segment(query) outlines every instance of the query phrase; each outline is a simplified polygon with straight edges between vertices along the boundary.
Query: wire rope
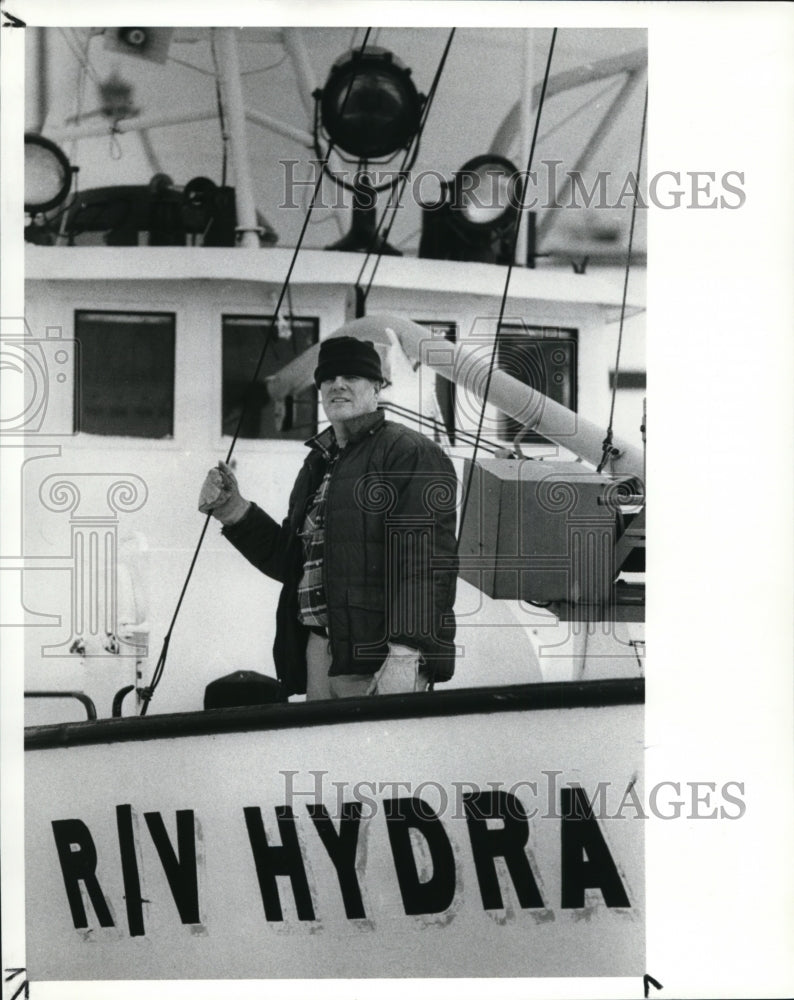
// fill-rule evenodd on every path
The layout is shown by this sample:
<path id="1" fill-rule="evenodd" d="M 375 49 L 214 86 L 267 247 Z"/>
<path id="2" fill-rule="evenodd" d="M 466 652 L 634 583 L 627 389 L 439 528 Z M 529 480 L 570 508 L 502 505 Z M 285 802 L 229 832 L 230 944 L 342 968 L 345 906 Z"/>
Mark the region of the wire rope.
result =
<path id="1" fill-rule="evenodd" d="M 500 304 L 499 313 L 487 375 L 482 396 L 482 403 L 475 441 L 463 494 L 459 533 L 456 546 L 458 550 L 462 536 L 477 453 L 481 436 L 490 385 L 496 361 L 499 342 L 499 334 L 505 310 L 510 282 L 514 265 L 515 254 L 518 237 L 520 216 L 524 209 L 525 197 L 528 185 L 521 185 L 516 224 L 512 242 L 512 248 Z M 558 28 L 555 27 L 552 32 L 544 75 L 532 137 L 525 176 L 529 179 L 533 161 L 546 94 Z"/>
<path id="2" fill-rule="evenodd" d="M 205 520 L 185 579 L 149 685 L 139 691 L 142 702 L 140 715 L 145 716 L 150 702 L 163 675 L 172 636 L 212 515 L 207 513 Z M 306 214 L 284 281 L 282 285 L 270 328 L 271 334 L 275 327 L 303 241 L 324 172 L 319 171 L 312 199 Z M 243 402 L 235 431 L 226 456 L 226 464 L 229 463 L 238 439 L 248 407 L 253 397 L 253 390 L 259 376 L 271 338 L 267 336 Z M 356 75 L 355 71 L 351 76 L 342 106 L 343 112 Z M 363 52 L 372 29 L 368 27 L 361 48 Z M 330 156 L 334 145 L 332 141 L 328 149 L 326 158 Z"/>
<path id="3" fill-rule="evenodd" d="M 648 98 L 648 88 L 646 84 L 645 98 L 643 110 L 637 165 L 628 244 L 624 277 L 615 366 L 611 397 L 609 418 L 606 435 L 602 445 L 602 456 L 597 468 L 598 473 L 602 471 L 612 453 L 613 427 L 616 397 L 620 366 L 620 362 L 627 298 L 627 293 L 634 237 L 637 207 L 639 196 L 640 173 L 641 169 L 647 116 Z"/>
<path id="4" fill-rule="evenodd" d="M 386 245 L 400 205 L 407 178 L 406 165 L 418 149 L 446 62 L 456 30 L 454 26 L 450 31 L 420 118 L 420 125 L 416 135 L 406 151 L 399 172 L 399 191 L 393 206 L 388 203 L 378 222 L 372 242 L 360 269 L 355 285 L 356 289 L 360 289 L 363 276 L 374 247 L 380 245 L 372 271 L 362 297 L 364 304 L 368 296 L 383 253 L 382 247 Z M 391 206 L 392 210 L 391 217 L 380 242 L 378 237 Z"/>

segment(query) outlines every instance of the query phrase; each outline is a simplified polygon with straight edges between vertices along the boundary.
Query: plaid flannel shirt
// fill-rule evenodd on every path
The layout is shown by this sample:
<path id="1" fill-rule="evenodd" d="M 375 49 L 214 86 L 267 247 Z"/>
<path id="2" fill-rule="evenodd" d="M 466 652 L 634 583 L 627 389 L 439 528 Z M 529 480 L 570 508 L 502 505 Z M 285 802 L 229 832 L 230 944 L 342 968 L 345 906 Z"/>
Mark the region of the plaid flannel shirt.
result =
<path id="1" fill-rule="evenodd" d="M 334 439 L 326 447 L 321 434 L 308 442 L 321 450 L 327 461 L 325 474 L 308 507 L 301 534 L 304 555 L 303 574 L 298 587 L 299 617 L 303 624 L 312 627 L 328 627 L 328 617 L 325 590 L 323 580 L 324 532 L 327 491 L 332 473 L 340 452 Z"/>

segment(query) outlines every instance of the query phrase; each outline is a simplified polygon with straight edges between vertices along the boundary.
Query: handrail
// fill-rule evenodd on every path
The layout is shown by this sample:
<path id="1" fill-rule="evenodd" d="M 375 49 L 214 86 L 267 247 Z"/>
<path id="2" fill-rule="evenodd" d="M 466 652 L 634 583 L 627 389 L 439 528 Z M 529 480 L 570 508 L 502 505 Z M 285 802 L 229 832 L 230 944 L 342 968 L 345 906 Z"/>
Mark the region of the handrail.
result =
<path id="1" fill-rule="evenodd" d="M 134 716 L 88 722 L 54 724 L 27 728 L 25 736 L 25 750 L 30 751 L 94 744 L 213 735 L 228 733 L 289 729 L 408 718 L 427 718 L 523 711 L 544 711 L 577 708 L 597 709 L 608 706 L 644 704 L 645 694 L 644 678 L 633 677 L 585 681 L 562 681 L 467 688 L 428 692 L 238 707 L 140 717 Z"/>
<path id="2" fill-rule="evenodd" d="M 381 400 L 378 407 L 411 420 L 418 425 L 427 427 L 440 432 L 449 438 L 449 430 L 443 422 L 390 401 Z M 504 445 L 480 439 L 480 446 L 494 454 L 511 450 Z M 476 437 L 473 433 L 455 428 L 454 432 L 456 439 L 460 439 L 465 443 L 473 443 Z"/>
<path id="3" fill-rule="evenodd" d="M 86 710 L 88 720 L 97 720 L 97 715 L 96 708 L 92 699 L 87 695 L 80 691 L 24 691 L 24 698 L 73 698 L 81 702 Z"/>

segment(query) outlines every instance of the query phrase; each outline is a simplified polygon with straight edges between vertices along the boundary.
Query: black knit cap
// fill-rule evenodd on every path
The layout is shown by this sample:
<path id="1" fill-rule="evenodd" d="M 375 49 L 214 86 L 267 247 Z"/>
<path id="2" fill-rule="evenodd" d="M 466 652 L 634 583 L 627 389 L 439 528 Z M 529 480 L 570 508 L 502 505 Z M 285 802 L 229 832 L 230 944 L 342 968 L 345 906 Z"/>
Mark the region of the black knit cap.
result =
<path id="1" fill-rule="evenodd" d="M 314 373 L 314 382 L 318 389 L 322 382 L 340 375 L 360 376 L 376 381 L 386 382 L 382 374 L 380 357 L 372 341 L 344 336 L 324 340 L 320 346 L 317 368 Z"/>

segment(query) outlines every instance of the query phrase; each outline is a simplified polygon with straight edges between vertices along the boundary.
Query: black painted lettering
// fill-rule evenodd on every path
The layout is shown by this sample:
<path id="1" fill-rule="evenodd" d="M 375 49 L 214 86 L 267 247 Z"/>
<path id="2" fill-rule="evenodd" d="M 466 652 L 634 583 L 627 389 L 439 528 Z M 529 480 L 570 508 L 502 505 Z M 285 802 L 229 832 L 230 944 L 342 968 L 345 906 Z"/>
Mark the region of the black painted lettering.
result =
<path id="1" fill-rule="evenodd" d="M 360 919 L 366 916 L 355 866 L 360 822 L 362 811 L 362 803 L 353 801 L 342 803 L 339 831 L 337 832 L 325 806 L 321 804 L 311 804 L 306 806 L 330 859 L 335 867 L 344 904 L 346 916 L 351 919 Z"/>
<path id="2" fill-rule="evenodd" d="M 384 799 L 384 807 L 388 834 L 405 913 L 409 915 L 436 913 L 446 910 L 450 905 L 454 896 L 456 875 L 454 857 L 450 843 L 440 819 L 423 800 L 412 797 Z M 411 828 L 416 830 L 425 838 L 432 862 L 432 876 L 424 882 L 420 880 L 412 847 L 410 834 Z"/>
<path id="3" fill-rule="evenodd" d="M 96 875 L 97 854 L 94 842 L 87 825 L 80 819 L 52 820 L 52 827 L 67 896 L 75 928 L 88 928 L 88 921 L 79 886 L 82 880 L 101 927 L 113 927 L 114 923 Z"/>
<path id="4" fill-rule="evenodd" d="M 254 859 L 265 914 L 267 921 L 283 921 L 283 914 L 276 879 L 280 875 L 288 876 L 292 884 L 299 920 L 315 920 L 312 900 L 296 829 L 293 812 L 289 806 L 279 806 L 275 809 L 282 845 L 268 845 L 261 813 L 259 807 L 247 807 L 243 810 Z"/>
<path id="5" fill-rule="evenodd" d="M 132 809 L 131 805 L 118 805 L 116 809 L 117 824 L 128 926 L 131 937 L 145 935 L 142 900 L 133 826 Z"/>
<path id="6" fill-rule="evenodd" d="M 465 795 L 463 800 L 476 871 L 484 909 L 502 909 L 504 905 L 495 864 L 495 857 L 503 857 L 522 908 L 544 907 L 543 901 L 524 849 L 529 837 L 529 824 L 522 804 L 516 796 L 502 791 L 482 791 Z M 502 820 L 501 828 L 488 828 L 487 821 L 491 816 Z"/>
<path id="7" fill-rule="evenodd" d="M 176 815 L 177 837 L 177 852 L 175 852 L 166 830 L 164 822 L 159 812 L 150 812 L 143 814 L 159 856 L 183 925 L 200 923 L 198 892 L 198 880 L 194 814 L 193 810 L 177 810 Z"/>
<path id="8" fill-rule="evenodd" d="M 585 889 L 592 888 L 600 889 L 607 907 L 630 907 L 627 894 L 584 789 L 576 787 L 563 787 L 561 791 L 562 820 L 561 825 L 561 908 L 582 908 L 585 904 Z"/>

